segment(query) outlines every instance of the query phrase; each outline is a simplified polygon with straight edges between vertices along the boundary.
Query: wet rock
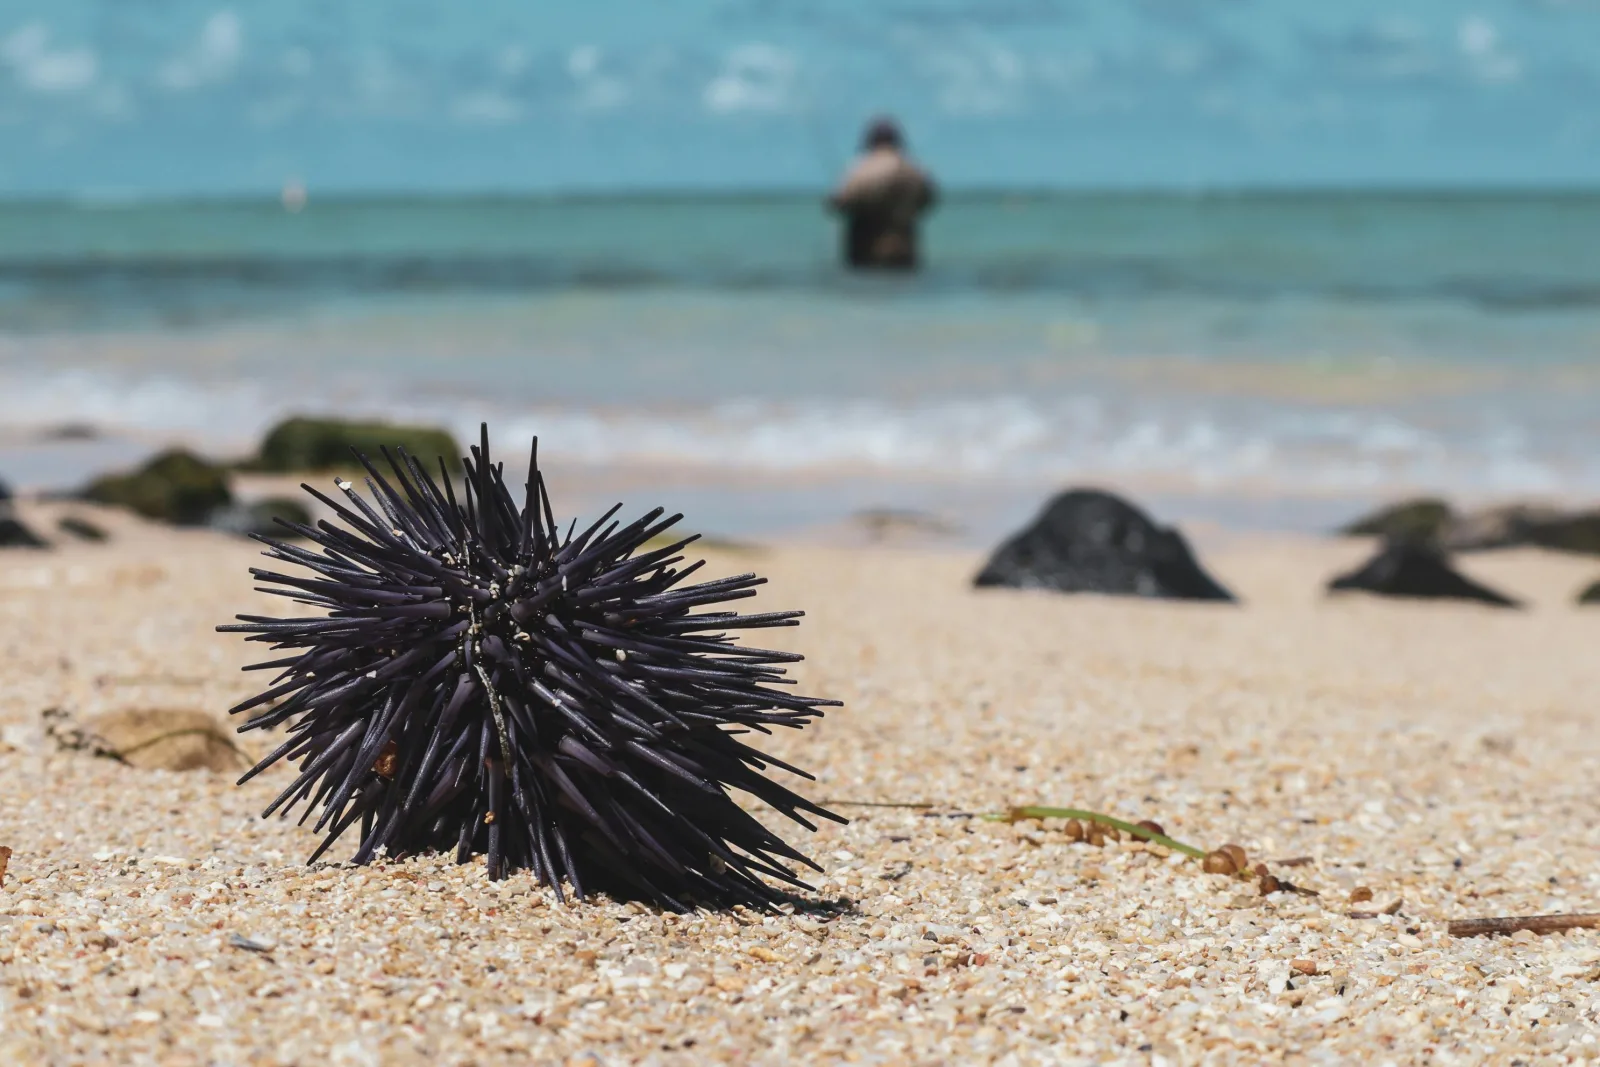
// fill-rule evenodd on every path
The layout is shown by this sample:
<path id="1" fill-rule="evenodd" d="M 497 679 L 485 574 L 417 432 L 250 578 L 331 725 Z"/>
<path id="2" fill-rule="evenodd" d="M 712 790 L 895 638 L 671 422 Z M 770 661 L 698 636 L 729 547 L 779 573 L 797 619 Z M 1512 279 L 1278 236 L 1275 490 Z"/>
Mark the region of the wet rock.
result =
<path id="1" fill-rule="evenodd" d="M 1108 492 L 1075 489 L 1054 497 L 1031 525 L 1011 537 L 997 549 L 973 582 L 978 587 L 996 586 L 1175 599 L 1233 601 L 1233 595 L 1205 573 L 1178 530 L 1158 526 L 1135 506 Z"/>
<path id="2" fill-rule="evenodd" d="M 435 427 L 301 417 L 293 417 L 274 426 L 263 439 L 258 456 L 249 465 L 250 469 L 268 472 L 285 472 L 345 469 L 357 466 L 353 449 L 381 463 L 381 447 L 401 447 L 431 470 L 436 470 L 438 457 L 443 457 L 448 467 L 455 470 L 463 453 L 449 432 Z"/>
<path id="3" fill-rule="evenodd" d="M 81 540 L 100 544 L 108 539 L 108 534 L 99 526 L 80 516 L 68 514 L 58 519 L 57 526 L 61 531 Z"/>
<path id="4" fill-rule="evenodd" d="M 172 449 L 158 455 L 134 472 L 106 475 L 94 480 L 82 493 L 84 499 L 128 508 L 147 518 L 182 525 L 203 525 L 214 511 L 233 502 L 226 470 L 183 449 Z"/>
<path id="5" fill-rule="evenodd" d="M 1453 568 L 1447 555 L 1436 545 L 1404 541 L 1391 541 L 1383 546 L 1375 556 L 1356 570 L 1333 579 L 1328 586 L 1329 592 L 1362 591 L 1393 597 L 1427 599 L 1461 599 L 1502 607 L 1518 607 L 1516 601 L 1461 574 Z"/>
<path id="6" fill-rule="evenodd" d="M 236 503 L 212 512 L 207 524 L 215 529 L 242 536 L 267 536 L 277 538 L 294 538 L 296 534 L 278 523 L 277 519 L 301 525 L 311 525 L 311 515 L 305 506 L 295 499 L 274 497 L 246 503 Z"/>
<path id="7" fill-rule="evenodd" d="M 1391 541 L 1440 541 L 1445 537 L 1455 517 L 1452 508 L 1446 501 L 1436 498 L 1415 498 L 1383 508 L 1341 528 L 1338 532 L 1346 536 L 1375 536 Z"/>
<path id="8" fill-rule="evenodd" d="M 1576 602 L 1580 605 L 1595 605 L 1600 604 L 1600 580 L 1596 580 L 1577 595 Z"/>

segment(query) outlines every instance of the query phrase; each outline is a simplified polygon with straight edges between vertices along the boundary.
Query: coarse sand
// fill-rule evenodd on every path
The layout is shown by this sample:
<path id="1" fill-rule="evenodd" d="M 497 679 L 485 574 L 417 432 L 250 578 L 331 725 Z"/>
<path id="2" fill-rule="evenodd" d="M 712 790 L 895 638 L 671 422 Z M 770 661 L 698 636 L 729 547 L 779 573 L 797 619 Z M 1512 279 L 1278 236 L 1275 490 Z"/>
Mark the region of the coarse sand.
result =
<path id="1" fill-rule="evenodd" d="M 280 767 L 239 788 L 236 770 L 153 770 L 63 748 L 58 724 L 135 711 L 217 714 L 253 691 L 252 646 L 212 629 L 241 610 L 280 614 L 286 604 L 250 591 L 256 545 L 94 513 L 113 541 L 0 554 L 0 843 L 15 850 L 0 895 L 0 1063 L 552 1063 L 1557 1062 L 1600 1055 L 1600 931 L 1453 940 L 1447 918 L 1600 910 L 1600 831 L 1595 827 L 1600 611 L 1572 607 L 1571 596 L 1600 570 L 1593 561 L 1520 551 L 1464 558 L 1467 572 L 1531 603 L 1527 611 L 1322 595 L 1322 582 L 1370 550 L 1360 542 L 1212 537 L 1205 562 L 1244 604 L 1192 605 L 970 589 L 973 553 L 793 546 L 711 552 L 713 570 L 757 570 L 773 579 L 755 605 L 808 611 L 804 625 L 772 639 L 809 657 L 796 671 L 804 691 L 845 700 L 814 728 L 776 738 L 773 752 L 818 774 L 807 790 L 854 821 L 814 833 L 772 821 L 822 865 L 817 899 L 844 903 L 838 914 L 665 913 L 604 899 L 563 906 L 525 874 L 491 885 L 482 868 L 425 856 L 360 868 L 302 863 L 317 842 L 308 829 L 257 815 L 290 774 Z M 977 816 L 1021 804 L 1071 805 L 1161 823 L 1172 836 L 1210 848 L 1232 842 L 1314 896 L 1260 889 L 1141 843 L 1073 844 L 1057 822 L 992 822 Z M 247 734 L 236 742 L 254 756 L 270 739 Z"/>

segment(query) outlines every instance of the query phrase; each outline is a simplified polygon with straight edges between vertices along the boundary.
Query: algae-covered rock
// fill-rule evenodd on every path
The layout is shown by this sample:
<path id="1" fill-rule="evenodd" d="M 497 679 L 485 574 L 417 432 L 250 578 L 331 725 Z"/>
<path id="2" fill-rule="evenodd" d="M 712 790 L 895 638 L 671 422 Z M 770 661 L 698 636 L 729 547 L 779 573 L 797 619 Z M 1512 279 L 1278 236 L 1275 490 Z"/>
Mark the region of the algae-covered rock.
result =
<path id="1" fill-rule="evenodd" d="M 435 427 L 301 417 L 293 417 L 274 426 L 263 439 L 258 456 L 250 465 L 252 469 L 267 472 L 283 472 L 343 469 L 358 466 L 353 452 L 359 452 L 377 460 L 381 455 L 380 449 L 401 447 L 431 470 L 437 470 L 437 457 L 443 457 L 448 467 L 454 471 L 463 453 L 448 430 Z"/>
<path id="2" fill-rule="evenodd" d="M 1377 536 L 1389 541 L 1424 542 L 1437 542 L 1442 540 L 1448 531 L 1454 518 L 1453 510 L 1446 501 L 1436 498 L 1416 498 L 1388 506 L 1344 526 L 1337 532 L 1346 536 Z"/>
<path id="3" fill-rule="evenodd" d="M 172 449 L 158 455 L 134 472 L 106 475 L 92 481 L 81 495 L 88 500 L 128 508 L 147 518 L 182 525 L 200 525 L 205 523 L 212 512 L 233 502 L 226 470 L 183 449 Z"/>
<path id="4" fill-rule="evenodd" d="M 1511 504 L 1471 512 L 1453 521 L 1446 537 L 1446 546 L 1452 550 L 1463 551 L 1516 547 L 1534 547 L 1581 554 L 1600 555 L 1600 511 L 1571 511 L 1547 505 L 1529 504 Z"/>
<path id="5" fill-rule="evenodd" d="M 302 525 L 311 525 L 311 515 L 305 506 L 294 498 L 274 497 L 245 503 L 237 503 L 213 512 L 207 524 L 214 529 L 243 536 L 262 535 L 281 539 L 297 537 L 295 532 L 279 524 L 276 520 Z"/>
<path id="6" fill-rule="evenodd" d="M 1525 535 L 1527 543 L 1550 550 L 1589 555 L 1600 555 L 1600 511 L 1574 512 L 1552 517 L 1542 522 L 1531 524 Z"/>

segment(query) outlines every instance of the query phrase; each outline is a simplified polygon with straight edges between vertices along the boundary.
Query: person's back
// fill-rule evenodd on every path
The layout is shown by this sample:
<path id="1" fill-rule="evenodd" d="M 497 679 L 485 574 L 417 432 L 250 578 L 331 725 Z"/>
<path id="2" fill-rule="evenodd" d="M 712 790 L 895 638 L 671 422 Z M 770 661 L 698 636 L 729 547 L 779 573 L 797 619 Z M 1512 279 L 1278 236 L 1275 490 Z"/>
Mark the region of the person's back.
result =
<path id="1" fill-rule="evenodd" d="M 899 129 L 890 121 L 882 118 L 869 125 L 864 141 L 864 151 L 830 200 L 830 205 L 846 217 L 843 253 L 846 263 L 853 268 L 914 269 L 919 263 L 917 220 L 932 206 L 937 193 L 930 177 L 906 157 Z"/>

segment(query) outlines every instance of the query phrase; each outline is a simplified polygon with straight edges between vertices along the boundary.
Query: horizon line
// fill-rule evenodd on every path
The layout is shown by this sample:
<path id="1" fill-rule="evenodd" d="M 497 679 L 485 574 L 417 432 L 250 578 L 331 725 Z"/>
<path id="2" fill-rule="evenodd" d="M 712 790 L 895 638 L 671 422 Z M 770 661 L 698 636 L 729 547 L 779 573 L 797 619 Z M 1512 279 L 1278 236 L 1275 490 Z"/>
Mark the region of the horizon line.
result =
<path id="1" fill-rule="evenodd" d="M 941 199 L 977 201 L 1077 197 L 1089 198 L 1240 199 L 1298 199 L 1324 197 L 1427 199 L 1432 198 L 1600 197 L 1600 183 L 1327 183 L 1240 183 L 1197 186 L 1159 185 L 962 185 L 941 187 Z M 378 189 L 338 188 L 318 195 L 313 187 L 305 187 L 307 208 L 317 203 L 546 202 L 600 202 L 773 201 L 824 197 L 824 189 L 814 185 L 795 186 L 707 187 L 647 186 L 632 188 L 508 189 Z M 46 206 L 99 207 L 174 205 L 252 205 L 281 203 L 282 191 L 144 192 L 103 191 L 44 193 L 0 191 L 0 207 Z"/>

